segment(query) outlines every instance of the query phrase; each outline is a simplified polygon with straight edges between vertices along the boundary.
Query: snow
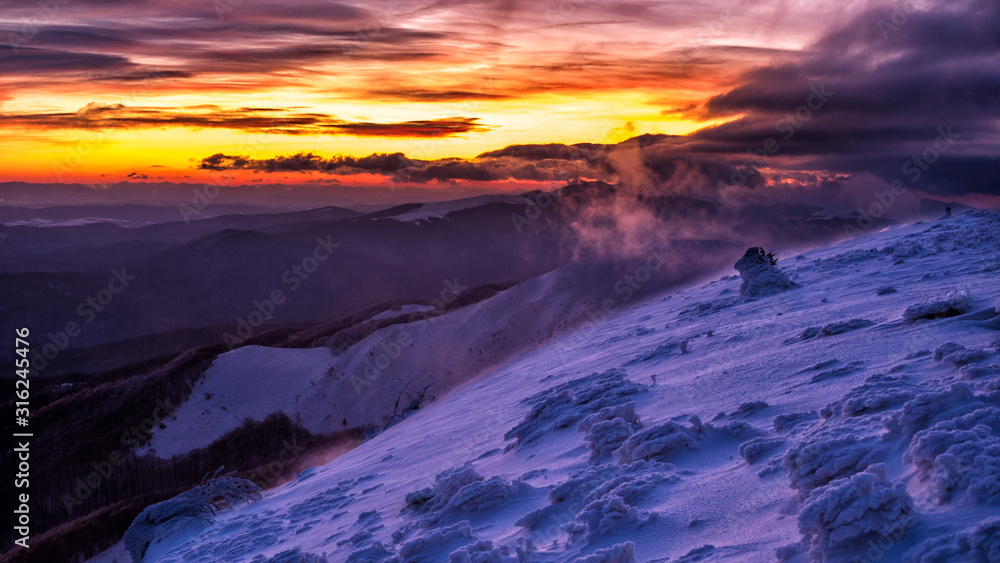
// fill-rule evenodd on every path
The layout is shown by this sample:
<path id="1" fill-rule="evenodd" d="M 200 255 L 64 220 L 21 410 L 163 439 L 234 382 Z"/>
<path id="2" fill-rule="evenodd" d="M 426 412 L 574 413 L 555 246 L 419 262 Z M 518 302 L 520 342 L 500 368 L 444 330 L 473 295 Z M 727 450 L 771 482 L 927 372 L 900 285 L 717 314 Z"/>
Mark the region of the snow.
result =
<path id="1" fill-rule="evenodd" d="M 418 223 L 435 219 L 441 219 L 454 212 L 486 205 L 493 203 L 508 203 L 522 206 L 528 203 L 528 199 L 519 195 L 493 194 L 442 202 L 432 202 L 420 204 L 418 208 L 395 215 L 387 218 L 403 222 Z"/>
<path id="2" fill-rule="evenodd" d="M 281 412 L 312 432 L 325 433 L 342 430 L 345 418 L 349 427 L 383 427 L 403 389 L 410 390 L 399 406 L 406 406 L 421 389 L 428 388 L 427 399 L 439 397 L 561 332 L 572 320 L 583 317 L 594 299 L 581 288 L 572 289 L 574 279 L 582 274 L 572 268 L 562 268 L 524 282 L 486 300 L 442 315 L 429 315 L 413 322 L 395 324 L 378 330 L 343 351 L 335 352 L 327 348 L 293 349 L 247 346 L 222 354 L 195 384 L 189 398 L 180 404 L 162 428 L 156 428 L 140 453 L 149 453 L 166 458 L 203 447 L 241 425 L 247 417 L 260 421 L 273 412 Z M 461 286 L 462 280 L 445 280 L 445 285 Z"/>
<path id="3" fill-rule="evenodd" d="M 412 562 L 468 561 L 595 562 L 668 561 L 833 561 L 992 562 L 1000 557 L 1000 509 L 997 498 L 1000 385 L 996 307 L 1000 297 L 994 265 L 1000 256 L 1000 220 L 994 214 L 974 213 L 895 228 L 810 252 L 780 265 L 795 287 L 751 300 L 731 300 L 742 280 L 730 275 L 643 303 L 491 366 L 355 449 L 263 495 L 262 499 L 220 515 L 198 532 L 182 534 L 159 562 L 264 560 L 294 549 L 329 561 Z M 968 312 L 907 319 L 906 310 L 947 299 L 959 287 Z M 285 352 L 261 349 L 234 352 L 259 363 Z M 477 329 L 472 317 L 458 316 L 462 333 Z M 327 350 L 303 351 L 325 368 Z M 811 327 L 831 327 L 824 336 L 801 337 Z M 495 316 L 498 296 L 478 305 Z M 247 373 L 249 384 L 266 383 L 262 376 Z M 524 307 L 524 302 L 499 300 L 507 308 Z M 877 296 L 877 289 L 891 285 L 898 291 Z M 458 334 L 435 329 L 436 339 Z"/>
<path id="4" fill-rule="evenodd" d="M 403 316 L 412 314 L 425 312 L 433 310 L 433 307 L 426 305 L 408 304 L 396 309 L 390 309 L 382 312 L 372 317 L 371 320 L 378 320 Z"/>

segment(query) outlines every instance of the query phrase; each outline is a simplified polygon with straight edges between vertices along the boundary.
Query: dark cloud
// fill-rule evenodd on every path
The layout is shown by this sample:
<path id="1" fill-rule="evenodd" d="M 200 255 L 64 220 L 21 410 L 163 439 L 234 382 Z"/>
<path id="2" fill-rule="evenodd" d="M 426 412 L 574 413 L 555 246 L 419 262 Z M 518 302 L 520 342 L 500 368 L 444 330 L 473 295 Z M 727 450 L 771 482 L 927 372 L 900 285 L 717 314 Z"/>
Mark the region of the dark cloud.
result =
<path id="1" fill-rule="evenodd" d="M 809 50 L 786 57 L 783 62 L 746 72 L 738 86 L 711 99 L 704 108 L 711 117 L 742 116 L 731 122 L 693 134 L 691 150 L 724 153 L 759 152 L 769 138 L 780 147 L 759 160 L 775 167 L 811 166 L 816 169 L 855 173 L 870 172 L 885 180 L 913 181 L 919 188 L 948 195 L 972 192 L 1000 193 L 995 180 L 1000 149 L 1000 4 L 992 0 L 937 1 L 924 10 L 889 6 L 868 10 L 823 35 Z M 915 179 L 903 166 L 924 154 L 933 162 Z M 939 140 L 942 131 L 950 131 L 948 145 Z"/>
<path id="2" fill-rule="evenodd" d="M 452 118 L 391 123 L 349 122 L 326 114 L 297 112 L 272 108 L 249 108 L 227 109 L 211 105 L 182 108 L 131 107 L 120 104 L 102 104 L 92 103 L 75 112 L 27 113 L 0 113 L 0 126 L 46 129 L 140 129 L 166 127 L 233 129 L 274 134 L 301 135 L 343 135 L 385 137 L 435 138 L 490 130 L 490 126 L 480 124 L 477 118 Z"/>
<path id="3" fill-rule="evenodd" d="M 621 187 L 635 193 L 682 193 L 703 196 L 717 196 L 719 184 L 732 185 L 734 170 L 740 173 L 739 187 L 750 189 L 762 186 L 766 181 L 753 166 L 738 166 L 718 156 L 693 154 L 677 143 L 678 137 L 664 135 L 644 135 L 616 144 L 566 144 L 515 145 L 484 153 L 472 159 L 449 158 L 434 160 L 412 159 L 401 153 L 369 155 L 365 157 L 335 156 L 327 158 L 308 152 L 265 159 L 253 159 L 243 156 L 218 153 L 203 159 L 198 167 L 211 170 L 253 170 L 263 172 L 311 171 L 334 175 L 350 175 L 364 172 L 381 175 L 396 182 L 418 183 L 463 181 L 478 182 L 526 181 L 533 182 L 566 182 L 582 179 L 595 179 L 618 182 Z"/>

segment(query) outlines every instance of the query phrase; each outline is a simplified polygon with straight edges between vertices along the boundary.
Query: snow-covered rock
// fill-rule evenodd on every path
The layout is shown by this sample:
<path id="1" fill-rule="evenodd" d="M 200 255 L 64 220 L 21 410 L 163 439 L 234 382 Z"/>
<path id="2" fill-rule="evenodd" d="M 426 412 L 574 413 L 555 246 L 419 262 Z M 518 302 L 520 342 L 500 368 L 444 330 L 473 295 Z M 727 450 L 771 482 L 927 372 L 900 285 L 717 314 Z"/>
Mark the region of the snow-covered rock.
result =
<path id="1" fill-rule="evenodd" d="M 774 264 L 763 249 L 758 247 L 750 247 L 734 267 L 740 274 L 742 281 L 739 290 L 740 295 L 746 298 L 755 298 L 769 295 L 790 289 L 796 285 L 792 280 Z"/>

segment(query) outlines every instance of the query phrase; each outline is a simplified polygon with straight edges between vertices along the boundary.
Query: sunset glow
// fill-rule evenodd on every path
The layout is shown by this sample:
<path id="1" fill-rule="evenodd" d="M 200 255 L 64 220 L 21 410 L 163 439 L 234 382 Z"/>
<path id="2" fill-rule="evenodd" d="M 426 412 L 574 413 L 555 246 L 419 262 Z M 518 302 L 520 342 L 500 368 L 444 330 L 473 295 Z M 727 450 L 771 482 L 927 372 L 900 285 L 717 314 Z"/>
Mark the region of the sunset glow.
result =
<path id="1" fill-rule="evenodd" d="M 305 153 L 325 158 L 401 153 L 411 160 L 468 159 L 512 145 L 596 143 L 612 144 L 646 134 L 680 135 L 685 149 L 738 157 L 773 136 L 781 118 L 807 102 L 811 87 L 834 84 L 835 102 L 808 125 L 775 160 L 757 168 L 858 173 L 866 170 L 888 180 L 892 157 L 877 165 L 838 162 L 843 148 L 825 146 L 837 137 L 867 157 L 878 151 L 906 153 L 906 143 L 926 143 L 935 128 L 894 125 L 893 107 L 873 108 L 865 91 L 881 80 L 911 82 L 946 61 L 965 60 L 966 85 L 996 111 L 996 53 L 975 52 L 974 42 L 990 37 L 989 17 L 996 17 L 988 2 L 970 2 L 951 12 L 956 26 L 978 12 L 981 26 L 968 29 L 967 46 L 920 59 L 924 33 L 937 7 L 928 1 L 915 3 L 906 16 L 911 25 L 892 26 L 893 7 L 865 3 L 761 2 L 706 0 L 687 4 L 574 0 L 448 2 L 308 2 L 294 6 L 231 0 L 195 2 L 97 2 L 57 1 L 52 8 L 6 3 L 0 9 L 1 51 L 0 123 L 4 181 L 99 183 L 129 181 L 203 182 L 212 179 L 203 159 L 219 154 L 262 161 Z M 229 176 L 239 182 L 299 183 L 317 179 L 347 183 L 402 181 L 388 173 L 232 169 Z M 996 121 L 962 137 L 964 158 L 991 156 L 997 140 Z M 853 67 L 866 68 L 872 85 L 842 73 Z M 862 113 L 876 111 L 885 122 L 868 124 Z M 925 83 L 929 96 L 943 86 Z"/>

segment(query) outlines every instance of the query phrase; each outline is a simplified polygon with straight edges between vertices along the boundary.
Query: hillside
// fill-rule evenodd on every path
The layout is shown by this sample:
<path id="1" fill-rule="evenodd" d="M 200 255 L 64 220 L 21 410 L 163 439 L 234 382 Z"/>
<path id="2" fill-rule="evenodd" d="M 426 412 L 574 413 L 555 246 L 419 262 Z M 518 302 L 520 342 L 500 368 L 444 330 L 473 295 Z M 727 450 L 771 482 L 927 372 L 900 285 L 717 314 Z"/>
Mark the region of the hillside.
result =
<path id="1" fill-rule="evenodd" d="M 311 468 L 259 500 L 186 528 L 174 521 L 157 529 L 143 561 L 587 561 L 770 561 L 941 561 L 996 561 L 1000 543 L 1000 452 L 1000 307 L 1000 217 L 973 211 L 962 216 L 890 229 L 778 262 L 796 287 L 751 301 L 739 297 L 740 278 L 729 276 L 633 307 L 535 349 L 461 387 L 325 466 Z"/>

